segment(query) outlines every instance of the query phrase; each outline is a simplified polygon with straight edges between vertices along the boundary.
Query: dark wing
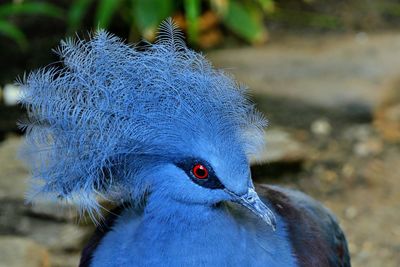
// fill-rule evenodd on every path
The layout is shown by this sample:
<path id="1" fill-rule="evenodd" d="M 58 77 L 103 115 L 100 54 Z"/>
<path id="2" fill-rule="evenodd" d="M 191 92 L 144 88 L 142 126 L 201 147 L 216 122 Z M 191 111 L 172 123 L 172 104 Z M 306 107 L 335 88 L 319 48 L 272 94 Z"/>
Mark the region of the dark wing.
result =
<path id="1" fill-rule="evenodd" d="M 96 229 L 94 233 L 86 245 L 82 252 L 79 267 L 89 267 L 91 263 L 93 255 L 104 236 L 111 230 L 116 220 L 126 207 L 124 206 L 119 206 L 111 211 L 108 217 L 103 221 L 101 223 Z"/>
<path id="2" fill-rule="evenodd" d="M 349 267 L 351 266 L 349 253 L 345 236 L 333 214 L 318 202 L 298 191 L 286 189 L 276 186 L 259 185 L 257 188 L 261 198 L 264 198 L 273 205 L 276 211 L 284 220 L 287 223 L 289 238 L 299 263 L 303 267 Z"/>

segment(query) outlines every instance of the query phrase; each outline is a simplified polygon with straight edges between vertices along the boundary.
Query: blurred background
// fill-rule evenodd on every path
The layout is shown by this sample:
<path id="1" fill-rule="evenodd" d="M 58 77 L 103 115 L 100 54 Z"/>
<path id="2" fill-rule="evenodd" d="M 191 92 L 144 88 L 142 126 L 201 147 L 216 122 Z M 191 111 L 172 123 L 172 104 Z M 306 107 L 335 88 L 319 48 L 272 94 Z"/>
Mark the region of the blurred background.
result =
<path id="1" fill-rule="evenodd" d="M 354 266 L 400 267 L 400 10 L 400 0 L 204 0 L 56 0 L 50 1 L 0 0 L 0 266 L 49 266 L 64 267 L 77 266 L 81 248 L 93 230 L 90 220 L 78 220 L 74 206 L 56 204 L 43 201 L 34 206 L 23 204 L 28 172 L 16 158 L 16 152 L 21 142 L 21 134 L 15 123 L 25 113 L 16 103 L 19 90 L 14 84 L 15 79 L 25 73 L 58 60 L 52 49 L 56 48 L 60 40 L 76 34 L 85 39 L 95 28 L 105 28 L 129 42 L 136 42 L 142 39 L 154 40 L 157 27 L 162 20 L 171 15 L 184 31 L 190 47 L 202 52 L 217 66 L 235 74 L 236 78 L 249 86 L 254 100 L 270 121 L 266 136 L 268 144 L 262 160 L 252 166 L 253 178 L 260 183 L 275 183 L 302 190 L 320 200 L 337 214 L 348 238 Z"/>

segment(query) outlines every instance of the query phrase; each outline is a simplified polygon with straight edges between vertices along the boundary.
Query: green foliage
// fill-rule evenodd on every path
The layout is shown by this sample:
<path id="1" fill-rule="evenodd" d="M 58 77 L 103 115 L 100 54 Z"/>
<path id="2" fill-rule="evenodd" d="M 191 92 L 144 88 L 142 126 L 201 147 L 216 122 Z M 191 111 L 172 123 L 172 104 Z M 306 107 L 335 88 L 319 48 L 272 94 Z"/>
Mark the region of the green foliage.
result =
<path id="1" fill-rule="evenodd" d="M 71 33 L 77 30 L 81 25 L 84 16 L 85 16 L 86 12 L 93 0 L 75 0 L 71 6 L 70 7 L 68 13 L 68 29 L 69 33 Z"/>
<path id="2" fill-rule="evenodd" d="M 212 0 L 205 1 L 199 0 L 181 0 L 177 1 L 171 0 L 74 0 L 69 10 L 68 21 L 70 33 L 78 30 L 84 17 L 93 2 L 96 2 L 95 27 L 107 28 L 116 13 L 120 13 L 130 26 L 138 30 L 141 35 L 148 39 L 152 39 L 159 24 L 163 20 L 168 17 L 183 11 L 186 23 L 189 42 L 197 44 L 200 32 L 199 27 L 201 14 L 205 12 L 207 7 L 211 7 L 211 10 L 217 14 L 224 25 L 242 38 L 250 42 L 259 42 L 265 39 L 266 31 L 263 21 L 264 14 L 274 10 L 274 4 L 273 0 Z"/>
<path id="3" fill-rule="evenodd" d="M 26 38 L 24 34 L 18 27 L 11 23 L 5 20 L 0 19 L 0 34 L 12 39 L 21 47 L 26 47 L 27 43 L 27 42 Z"/>
<path id="4" fill-rule="evenodd" d="M 82 23 L 83 19 L 87 13 L 92 3 L 96 1 L 96 9 L 94 27 L 104 28 L 108 28 L 113 18 L 116 13 L 121 13 L 121 17 L 124 17 L 126 22 L 132 27 L 136 27 L 140 29 L 140 33 L 146 37 L 151 37 L 160 22 L 167 17 L 170 16 L 173 10 L 174 2 L 173 0 L 75 0 L 70 7 L 68 17 L 68 27 L 70 33 L 78 30 Z"/>
<path id="5" fill-rule="evenodd" d="M 114 15 L 117 11 L 122 1 L 120 0 L 97 0 L 96 7 L 96 11 L 94 21 L 94 27 L 103 28 L 108 28 Z M 81 26 L 83 19 L 87 13 L 90 6 L 94 1 L 92 0 L 75 0 L 70 7 L 68 14 L 68 23 L 69 33 L 72 33 L 79 29 Z"/>
<path id="6" fill-rule="evenodd" d="M 254 1 L 247 1 L 232 0 L 228 1 L 227 0 L 225 5 L 216 5 L 214 6 L 217 12 L 221 16 L 223 21 L 227 27 L 235 33 L 243 38 L 248 41 L 254 43 L 261 42 L 265 40 L 267 35 L 265 26 L 263 22 L 263 11 L 258 4 Z M 267 2 L 272 3 L 271 1 L 261 0 L 257 2 L 262 2 L 262 8 L 270 9 Z"/>
<path id="7" fill-rule="evenodd" d="M 201 9 L 201 1 L 199 0 L 185 0 L 184 3 L 186 18 L 188 26 L 187 30 L 189 42 L 192 43 L 197 43 L 199 32 L 199 20 Z"/>
<path id="8" fill-rule="evenodd" d="M 259 2 L 259 3 L 265 12 L 269 12 L 269 13 L 274 11 L 275 9 L 275 5 L 273 0 L 259 0 L 255 2 Z"/>
<path id="9" fill-rule="evenodd" d="M 121 3 L 123 1 L 119 0 L 101 0 L 98 5 L 95 17 L 95 22 L 98 25 L 94 25 L 100 28 L 107 28 L 109 25 L 112 18 L 118 7 Z"/>
<path id="10" fill-rule="evenodd" d="M 9 38 L 16 42 L 21 48 L 25 48 L 27 45 L 27 40 L 24 33 L 19 29 L 17 25 L 13 24 L 9 19 L 14 16 L 25 15 L 42 15 L 51 17 L 62 18 L 64 13 L 63 10 L 51 4 L 42 2 L 22 2 L 18 3 L 14 2 L 13 3 L 1 4 L 0 7 L 0 34 Z"/>
<path id="11" fill-rule="evenodd" d="M 136 24 L 136 28 L 140 29 L 141 33 L 145 38 L 152 39 L 157 28 L 161 21 L 167 17 L 172 15 L 174 5 L 174 1 L 170 0 L 131 0 L 132 4 L 132 16 L 133 20 Z"/>

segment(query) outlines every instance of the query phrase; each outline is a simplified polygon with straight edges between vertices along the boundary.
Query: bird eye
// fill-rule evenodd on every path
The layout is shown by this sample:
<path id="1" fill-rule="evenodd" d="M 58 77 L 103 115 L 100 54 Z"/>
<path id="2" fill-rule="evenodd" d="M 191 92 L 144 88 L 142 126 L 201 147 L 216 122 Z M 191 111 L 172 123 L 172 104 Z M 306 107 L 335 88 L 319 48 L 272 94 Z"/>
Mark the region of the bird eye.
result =
<path id="1" fill-rule="evenodd" d="M 192 170 L 193 175 L 198 179 L 207 179 L 208 177 L 208 171 L 206 167 L 204 165 L 200 164 L 195 164 Z"/>
<path id="2" fill-rule="evenodd" d="M 196 184 L 205 188 L 212 189 L 225 189 L 224 185 L 220 182 L 213 169 L 212 166 L 202 159 L 188 157 L 184 159 L 175 162 L 176 166 L 183 170 L 187 175 L 190 180 Z"/>

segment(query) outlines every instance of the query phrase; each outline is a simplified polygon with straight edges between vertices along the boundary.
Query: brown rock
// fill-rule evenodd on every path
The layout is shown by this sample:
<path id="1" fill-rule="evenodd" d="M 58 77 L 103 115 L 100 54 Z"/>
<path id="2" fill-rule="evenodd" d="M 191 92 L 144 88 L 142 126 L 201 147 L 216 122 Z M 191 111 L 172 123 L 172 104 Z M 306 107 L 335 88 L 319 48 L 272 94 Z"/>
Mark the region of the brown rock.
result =
<path id="1" fill-rule="evenodd" d="M 59 221 L 63 221 L 76 222 L 79 216 L 79 214 L 76 206 L 71 204 L 51 201 L 42 200 L 38 201 L 29 206 L 29 212 L 33 214 L 37 215 L 41 217 L 45 217 L 50 219 L 54 219 Z"/>
<path id="2" fill-rule="evenodd" d="M 375 107 L 382 92 L 378 87 L 386 81 L 399 76 L 400 72 L 400 38 L 398 34 L 381 34 L 377 35 L 368 35 L 368 39 L 360 43 L 360 35 L 354 37 L 349 35 L 325 37 L 320 39 L 316 38 L 306 38 L 288 37 L 280 42 L 272 43 L 268 46 L 257 48 L 241 48 L 217 50 L 209 53 L 209 57 L 216 66 L 226 68 L 235 75 L 239 81 L 243 82 L 251 88 L 254 95 L 264 95 L 288 98 L 322 107 L 342 110 L 343 108 L 356 103 L 360 106 Z"/>
<path id="3" fill-rule="evenodd" d="M 324 136 L 328 136 L 331 133 L 332 129 L 330 122 L 326 119 L 318 119 L 311 124 L 311 132 L 316 135 Z"/>
<path id="4" fill-rule="evenodd" d="M 400 142 L 400 79 L 390 83 L 383 88 L 383 92 L 384 91 L 380 105 L 377 108 L 374 114 L 374 125 L 386 140 L 392 142 Z"/>
<path id="5" fill-rule="evenodd" d="M 353 149 L 354 153 L 358 156 L 362 157 L 379 155 L 383 150 L 383 144 L 380 138 L 370 138 L 369 139 L 356 143 Z"/>
<path id="6" fill-rule="evenodd" d="M 21 138 L 11 137 L 6 140 L 0 144 L 0 199 L 5 198 L 12 199 L 16 199 L 23 200 L 25 193 L 27 189 L 27 179 L 29 175 L 27 170 L 21 162 L 17 158 L 17 152 L 21 144 Z"/>
<path id="7" fill-rule="evenodd" d="M 75 224 L 61 223 L 56 223 L 51 221 L 41 220 L 31 220 L 30 230 L 31 230 L 28 234 L 29 237 L 37 242 L 42 245 L 48 248 L 51 252 L 60 251 L 79 251 L 86 240 L 93 230 L 92 228 L 79 226 Z"/>
<path id="8" fill-rule="evenodd" d="M 306 150 L 304 146 L 299 142 L 292 137 L 291 134 L 281 129 L 276 128 L 267 130 L 265 136 L 266 140 L 266 144 L 262 153 L 257 159 L 252 160 L 252 164 L 258 164 L 278 162 L 296 162 L 303 161 L 306 157 Z"/>
<path id="9" fill-rule="evenodd" d="M 49 255 L 46 249 L 29 239 L 17 237 L 2 236 L 0 239 L 0 267 L 20 267 L 24 266 L 35 267 L 50 267 Z"/>
<path id="10" fill-rule="evenodd" d="M 68 253 L 62 252 L 64 253 L 53 253 L 50 255 L 52 267 L 75 267 L 79 265 L 81 254 L 80 252 Z"/>

